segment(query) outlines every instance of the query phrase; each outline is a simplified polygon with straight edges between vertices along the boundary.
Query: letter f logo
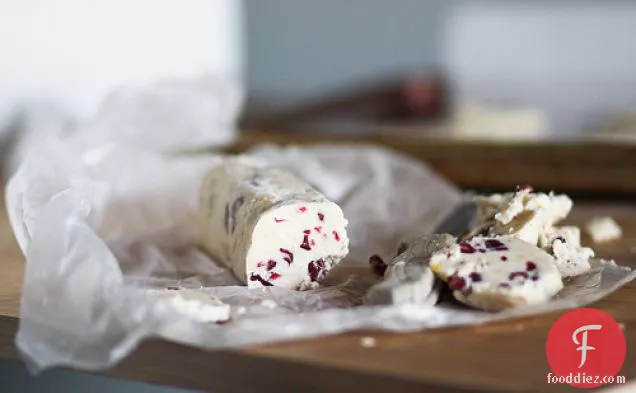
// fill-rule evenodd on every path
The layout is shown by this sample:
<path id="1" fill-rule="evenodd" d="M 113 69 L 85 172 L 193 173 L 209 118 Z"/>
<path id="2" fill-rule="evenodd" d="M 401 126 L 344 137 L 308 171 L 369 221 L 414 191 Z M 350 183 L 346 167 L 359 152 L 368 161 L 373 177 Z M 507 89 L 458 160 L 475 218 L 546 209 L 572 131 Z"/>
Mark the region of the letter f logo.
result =
<path id="1" fill-rule="evenodd" d="M 595 348 L 587 345 L 588 340 L 588 330 L 600 330 L 602 327 L 602 325 L 586 325 L 582 326 L 575 330 L 572 336 L 572 339 L 575 344 L 580 345 L 577 349 L 577 351 L 581 351 L 581 362 L 578 368 L 581 368 L 585 364 L 586 360 L 586 355 L 588 350 L 595 350 Z M 582 332 L 582 339 L 580 343 L 578 340 L 577 335 Z"/>

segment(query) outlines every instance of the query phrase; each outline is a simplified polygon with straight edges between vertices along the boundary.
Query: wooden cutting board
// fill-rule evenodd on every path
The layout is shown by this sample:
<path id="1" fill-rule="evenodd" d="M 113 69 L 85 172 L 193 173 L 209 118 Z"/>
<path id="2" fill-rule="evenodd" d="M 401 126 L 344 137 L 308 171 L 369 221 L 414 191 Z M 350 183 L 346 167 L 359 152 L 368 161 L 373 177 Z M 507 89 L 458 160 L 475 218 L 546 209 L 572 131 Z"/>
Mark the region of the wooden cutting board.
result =
<path id="1" fill-rule="evenodd" d="M 525 392 L 579 391 L 564 385 L 546 384 L 546 376 L 550 370 L 545 357 L 545 342 L 548 331 L 561 312 L 475 327 L 458 328 L 403 334 L 356 332 L 315 339 L 250 347 L 232 351 L 204 351 L 156 339 L 146 341 L 130 356 L 104 375 L 173 386 L 219 392 L 334 392 L 338 391 L 383 392 L 474 392 L 478 391 Z M 0 212 L 0 347 L 0 356 L 14 358 L 18 356 L 13 343 L 19 322 L 19 306 L 24 268 L 24 259 L 15 242 L 5 212 Z M 594 246 L 599 256 L 616 259 L 622 264 L 636 268 L 636 205 L 614 203 L 587 203 L 576 201 L 569 222 L 580 226 L 593 215 L 609 215 L 615 217 L 624 229 L 625 237 L 616 243 Z M 620 374 L 631 380 L 636 380 L 636 351 L 631 350 L 636 340 L 636 283 L 631 284 L 592 306 L 607 312 L 624 325 L 628 346 L 626 359 Z M 361 346 L 363 337 L 373 337 L 377 344 L 371 348 Z"/>

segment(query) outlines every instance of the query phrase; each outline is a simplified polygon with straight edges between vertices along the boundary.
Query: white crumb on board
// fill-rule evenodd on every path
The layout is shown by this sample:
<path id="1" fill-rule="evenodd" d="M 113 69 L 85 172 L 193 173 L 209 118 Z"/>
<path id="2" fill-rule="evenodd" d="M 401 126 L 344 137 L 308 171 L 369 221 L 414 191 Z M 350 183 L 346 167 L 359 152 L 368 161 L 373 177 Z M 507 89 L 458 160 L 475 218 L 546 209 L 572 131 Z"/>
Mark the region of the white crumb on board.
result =
<path id="1" fill-rule="evenodd" d="M 622 237 L 622 230 L 615 220 L 607 216 L 601 217 L 594 217 L 589 221 L 587 222 L 585 227 L 586 231 L 595 243 L 600 243 L 607 242 L 619 239 Z"/>
<path id="2" fill-rule="evenodd" d="M 372 337 L 368 336 L 367 336 L 360 338 L 360 345 L 363 347 L 368 348 L 375 347 L 376 345 L 376 339 Z"/>

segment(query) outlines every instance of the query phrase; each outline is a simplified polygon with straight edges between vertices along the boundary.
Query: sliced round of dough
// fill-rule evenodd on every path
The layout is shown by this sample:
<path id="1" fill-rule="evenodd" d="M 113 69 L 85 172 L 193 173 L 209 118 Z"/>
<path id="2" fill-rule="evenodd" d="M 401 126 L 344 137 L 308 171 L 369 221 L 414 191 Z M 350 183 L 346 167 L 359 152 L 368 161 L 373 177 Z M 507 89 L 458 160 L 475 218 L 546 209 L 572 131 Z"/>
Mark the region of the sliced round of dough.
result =
<path id="1" fill-rule="evenodd" d="M 544 303 L 548 301 L 563 288 L 561 276 L 552 256 L 540 248 L 519 239 L 507 237 L 476 237 L 472 239 L 443 249 L 432 256 L 430 266 L 434 273 L 447 282 L 455 297 L 461 302 L 476 308 L 495 311 L 511 307 Z"/>

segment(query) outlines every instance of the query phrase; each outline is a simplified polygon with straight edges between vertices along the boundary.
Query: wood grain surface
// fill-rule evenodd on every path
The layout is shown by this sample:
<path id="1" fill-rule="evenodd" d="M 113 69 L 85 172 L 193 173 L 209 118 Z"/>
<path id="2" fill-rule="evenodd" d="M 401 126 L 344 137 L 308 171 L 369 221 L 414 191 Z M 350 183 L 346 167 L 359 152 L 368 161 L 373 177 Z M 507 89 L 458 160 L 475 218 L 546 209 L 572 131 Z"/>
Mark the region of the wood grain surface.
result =
<path id="1" fill-rule="evenodd" d="M 395 334 L 371 332 L 356 332 L 316 339 L 251 347 L 233 351 L 204 351 L 156 339 L 146 341 L 130 356 L 105 374 L 116 377 L 217 392 L 277 392 L 281 391 L 310 392 L 362 391 L 367 392 L 419 392 L 427 390 L 441 392 L 497 391 L 506 392 L 538 392 L 579 391 L 564 385 L 547 385 L 546 378 L 549 368 L 545 356 L 545 341 L 548 330 L 561 313 L 544 315 L 475 327 L 447 329 L 406 334 Z M 19 304 L 24 266 L 24 260 L 9 228 L 6 215 L 2 211 L 0 220 L 0 357 L 18 357 L 13 342 L 18 326 Z M 636 205 L 585 203 L 578 200 L 568 222 L 580 225 L 593 215 L 609 215 L 615 217 L 625 230 L 624 239 L 611 244 L 593 245 L 600 257 L 614 258 L 624 265 L 636 266 Z M 628 347 L 626 360 L 621 373 L 629 380 L 636 380 L 636 351 L 629 350 L 636 341 L 636 285 L 633 283 L 592 306 L 604 310 L 624 324 Z M 377 345 L 368 349 L 360 345 L 360 339 L 367 336 L 375 337 Z"/>
<path id="2" fill-rule="evenodd" d="M 588 195 L 618 197 L 636 197 L 636 182 L 630 180 L 636 172 L 636 144 L 622 144 L 585 141 L 520 143 L 461 141 L 421 137 L 405 134 L 338 137 L 331 134 L 269 131 L 246 131 L 227 151 L 240 152 L 250 147 L 263 143 L 306 145 L 320 143 L 356 145 L 375 144 L 391 148 L 428 163 L 441 174 L 460 187 L 467 189 L 484 189 L 508 191 L 518 184 L 532 184 L 537 190 L 554 190 L 584 196 Z"/>

